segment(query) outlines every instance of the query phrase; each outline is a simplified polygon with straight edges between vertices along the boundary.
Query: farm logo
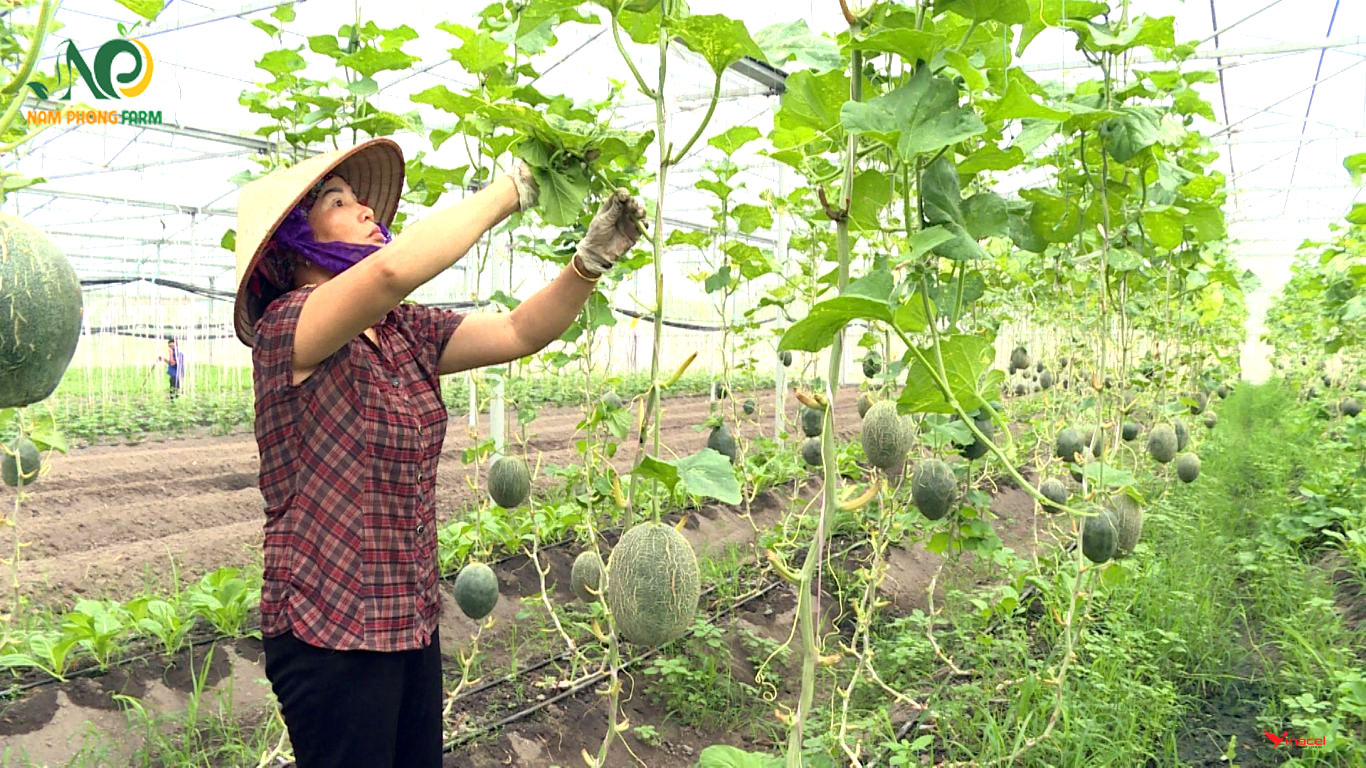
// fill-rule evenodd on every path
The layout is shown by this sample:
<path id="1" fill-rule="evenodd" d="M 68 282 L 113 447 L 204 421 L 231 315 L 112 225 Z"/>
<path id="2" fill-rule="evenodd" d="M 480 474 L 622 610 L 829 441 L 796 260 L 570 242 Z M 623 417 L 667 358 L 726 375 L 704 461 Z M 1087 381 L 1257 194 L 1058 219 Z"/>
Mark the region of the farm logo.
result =
<path id="1" fill-rule="evenodd" d="M 1283 732 L 1280 736 L 1264 730 L 1263 732 L 1272 743 L 1274 747 L 1279 747 L 1283 741 L 1284 743 L 1301 746 L 1323 746 L 1326 741 L 1322 738 L 1292 738 L 1287 736 L 1288 731 Z"/>
<path id="2" fill-rule="evenodd" d="M 97 100 L 133 98 L 142 94 L 150 83 L 154 68 L 153 59 L 147 44 L 127 36 L 137 27 L 126 28 L 120 23 L 118 27 L 120 36 L 106 41 L 96 51 L 92 65 L 86 61 L 73 40 L 69 39 L 59 48 L 55 70 L 58 86 L 65 85 L 66 90 L 59 100 L 69 101 L 79 76 Z M 30 110 L 26 115 L 30 124 L 85 123 L 107 123 L 161 124 L 161 111 L 67 110 Z M 30 81 L 25 84 L 39 100 L 51 99 L 47 85 L 37 81 Z M 116 72 L 116 64 L 122 70 Z"/>

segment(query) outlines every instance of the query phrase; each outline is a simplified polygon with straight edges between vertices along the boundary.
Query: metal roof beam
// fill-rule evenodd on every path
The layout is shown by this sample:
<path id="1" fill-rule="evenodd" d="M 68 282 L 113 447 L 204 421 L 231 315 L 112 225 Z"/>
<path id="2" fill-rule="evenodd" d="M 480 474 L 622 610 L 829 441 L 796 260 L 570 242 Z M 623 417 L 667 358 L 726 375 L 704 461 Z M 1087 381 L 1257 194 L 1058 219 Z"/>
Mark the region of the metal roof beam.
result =
<path id="1" fill-rule="evenodd" d="M 28 194 L 43 195 L 56 198 L 79 200 L 91 202 L 118 203 L 130 206 L 164 210 L 189 215 L 198 215 L 236 217 L 236 210 L 224 208 L 204 208 L 173 203 L 137 199 L 64 190 L 51 189 L 40 186 L 33 186 L 10 191 L 9 195 Z"/>

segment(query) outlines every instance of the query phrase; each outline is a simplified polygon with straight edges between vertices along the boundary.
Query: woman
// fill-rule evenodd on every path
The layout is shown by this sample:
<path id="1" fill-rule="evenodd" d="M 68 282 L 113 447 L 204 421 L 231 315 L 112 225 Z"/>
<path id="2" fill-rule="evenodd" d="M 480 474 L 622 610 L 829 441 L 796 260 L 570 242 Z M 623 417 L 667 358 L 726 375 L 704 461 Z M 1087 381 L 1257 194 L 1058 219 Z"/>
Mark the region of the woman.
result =
<path id="1" fill-rule="evenodd" d="M 169 383 L 168 396 L 173 400 L 177 397 L 184 377 L 184 360 L 183 355 L 177 347 L 176 340 L 172 337 L 167 337 L 168 350 L 165 358 L 158 356 L 158 361 L 166 364 Z"/>
<path id="2" fill-rule="evenodd" d="M 395 238 L 389 232 L 402 188 L 404 164 L 395 143 L 378 138 L 353 148 L 315 157 L 243 187 L 238 207 L 236 332 L 252 350 L 261 489 L 266 505 L 261 625 L 268 677 L 279 700 L 299 767 L 434 768 L 441 763 L 442 728 L 434 488 L 447 419 L 438 376 L 529 356 L 563 334 L 594 289 L 594 283 L 635 244 L 644 210 L 621 189 L 597 213 L 572 260 L 556 279 L 507 314 L 461 314 L 399 302 L 454 263 L 487 231 L 512 214 L 535 206 L 539 190 L 525 165 L 461 202 L 410 225 Z"/>

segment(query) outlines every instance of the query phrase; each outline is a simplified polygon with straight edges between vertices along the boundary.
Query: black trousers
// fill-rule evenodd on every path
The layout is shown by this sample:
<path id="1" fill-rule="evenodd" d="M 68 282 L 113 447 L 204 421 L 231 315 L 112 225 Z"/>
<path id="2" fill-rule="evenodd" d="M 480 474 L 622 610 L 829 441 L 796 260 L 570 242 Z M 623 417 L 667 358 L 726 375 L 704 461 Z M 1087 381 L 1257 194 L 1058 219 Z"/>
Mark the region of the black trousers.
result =
<path id="1" fill-rule="evenodd" d="M 263 639 L 266 673 L 282 709 L 298 768 L 440 768 L 442 761 L 442 681 L 438 631 L 434 631 L 427 648 L 399 652 L 339 651 L 311 646 L 289 633 Z"/>

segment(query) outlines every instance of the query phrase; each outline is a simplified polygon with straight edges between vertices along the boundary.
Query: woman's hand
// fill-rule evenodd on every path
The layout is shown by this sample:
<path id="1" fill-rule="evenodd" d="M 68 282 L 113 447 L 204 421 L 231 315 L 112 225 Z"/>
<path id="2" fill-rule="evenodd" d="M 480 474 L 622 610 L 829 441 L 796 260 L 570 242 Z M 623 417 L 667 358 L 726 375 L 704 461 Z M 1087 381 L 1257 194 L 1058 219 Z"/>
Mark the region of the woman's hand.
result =
<path id="1" fill-rule="evenodd" d="M 539 187 L 529 166 L 524 161 L 519 161 L 511 174 L 517 193 L 519 211 L 527 211 L 537 206 L 539 198 Z"/>
<path id="2" fill-rule="evenodd" d="M 589 225 L 587 233 L 576 249 L 576 256 L 583 272 L 590 278 L 599 278 L 627 253 L 638 241 L 646 214 L 644 206 L 624 189 L 617 189 L 604 203 Z"/>

